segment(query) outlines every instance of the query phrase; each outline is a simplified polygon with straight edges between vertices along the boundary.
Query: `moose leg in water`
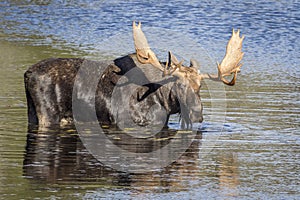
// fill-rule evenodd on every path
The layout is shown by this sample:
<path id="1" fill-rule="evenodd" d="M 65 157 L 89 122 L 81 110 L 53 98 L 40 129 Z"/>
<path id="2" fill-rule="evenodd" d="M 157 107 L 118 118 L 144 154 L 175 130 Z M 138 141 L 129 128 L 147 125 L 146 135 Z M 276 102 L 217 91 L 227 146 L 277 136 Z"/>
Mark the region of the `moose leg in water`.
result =
<path id="1" fill-rule="evenodd" d="M 28 109 L 28 119 L 29 125 L 38 125 L 46 127 L 55 124 L 57 125 L 66 120 L 72 119 L 71 105 L 72 103 L 72 95 L 73 83 L 78 69 L 84 59 L 47 59 L 32 66 L 24 73 L 24 78 Z"/>
<path id="2" fill-rule="evenodd" d="M 72 100 L 72 94 L 74 86 L 74 81 L 79 69 L 84 63 L 88 63 L 89 66 L 106 67 L 108 68 L 109 64 L 101 62 L 87 61 L 83 59 L 71 58 L 60 58 L 58 59 L 48 59 L 40 62 L 32 66 L 25 72 L 24 77 L 28 109 L 28 120 L 29 126 L 34 125 L 39 125 L 39 127 L 47 127 L 57 125 L 61 126 L 65 124 L 73 123 Z M 109 91 L 109 87 L 114 87 L 112 80 L 107 80 L 102 86 L 101 94 L 97 94 L 99 98 L 97 99 L 99 114 L 99 121 L 108 124 L 112 123 L 109 116 L 108 110 L 104 103 L 107 97 L 104 93 Z M 89 107 L 90 96 L 95 94 L 89 94 L 86 90 L 85 93 L 77 95 L 82 104 L 87 106 L 81 106 L 85 109 L 95 109 Z M 82 114 L 81 119 L 89 119 L 85 116 L 86 110 L 82 110 Z M 113 70 L 115 68 L 111 67 L 109 69 Z M 93 73 L 92 69 L 89 73 Z M 112 74 L 114 73 L 110 72 L 108 73 Z"/>

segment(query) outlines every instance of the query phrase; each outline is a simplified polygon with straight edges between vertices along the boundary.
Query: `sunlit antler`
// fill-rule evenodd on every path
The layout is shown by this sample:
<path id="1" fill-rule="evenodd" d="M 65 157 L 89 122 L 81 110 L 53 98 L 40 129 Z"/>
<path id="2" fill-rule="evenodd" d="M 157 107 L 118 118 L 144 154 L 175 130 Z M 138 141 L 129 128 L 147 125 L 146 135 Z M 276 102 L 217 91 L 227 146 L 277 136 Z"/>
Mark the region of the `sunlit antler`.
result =
<path id="1" fill-rule="evenodd" d="M 180 61 L 180 63 L 174 55 L 173 55 L 171 51 L 169 51 L 168 54 L 168 62 L 167 60 L 166 65 L 164 69 L 164 76 L 169 75 L 171 75 L 177 70 L 181 71 L 182 66 L 183 62 L 184 61 Z"/>
<path id="2" fill-rule="evenodd" d="M 188 80 L 191 86 L 196 93 L 200 90 L 201 80 L 205 79 L 209 79 L 217 81 L 221 81 L 225 84 L 230 85 L 234 85 L 237 77 L 237 74 L 240 70 L 242 64 L 240 63 L 242 59 L 244 54 L 241 50 L 244 36 L 240 37 L 239 35 L 240 31 L 235 32 L 233 29 L 232 35 L 227 45 L 226 53 L 221 63 L 222 64 L 218 64 L 218 74 L 199 74 L 197 68 L 194 61 L 192 62 L 190 67 L 183 66 L 183 61 L 179 62 L 177 58 L 169 51 L 169 57 L 164 68 L 159 61 L 154 53 L 150 48 L 146 38 L 144 34 L 141 29 L 141 25 L 140 21 L 137 27 L 135 21 L 133 23 L 133 35 L 136 54 L 138 61 L 144 64 L 149 63 L 156 67 L 163 72 L 164 76 L 169 75 L 175 76 L 182 79 Z M 232 75 L 233 73 L 233 77 L 231 81 L 227 81 L 224 77 Z"/>
<path id="3" fill-rule="evenodd" d="M 235 84 L 237 76 L 237 74 L 240 70 L 242 64 L 240 63 L 242 59 L 244 54 L 242 51 L 242 43 L 244 39 L 244 36 L 240 37 L 239 35 L 240 33 L 239 29 L 236 33 L 233 29 L 232 35 L 227 45 L 226 53 L 221 63 L 222 64 L 218 64 L 218 74 L 199 74 L 196 68 L 190 67 L 186 67 L 182 66 L 182 62 L 178 62 L 178 61 L 170 51 L 169 56 L 173 59 L 169 59 L 169 62 L 172 62 L 172 65 L 169 64 L 169 73 L 176 76 L 183 77 L 187 78 L 190 82 L 193 88 L 197 91 L 197 87 L 200 87 L 200 81 L 203 79 L 209 79 L 217 81 L 221 80 L 223 83 L 231 86 Z M 232 75 L 233 73 L 233 77 L 231 81 L 226 80 L 224 77 Z M 164 74 L 167 74 L 165 71 Z M 167 65 L 165 69 L 166 71 Z"/>
<path id="4" fill-rule="evenodd" d="M 141 29 L 141 24 L 139 21 L 138 27 L 134 21 L 133 23 L 133 36 L 136 53 L 136 54 L 138 61 L 144 64 L 148 63 L 156 67 L 163 72 L 164 72 L 165 77 L 167 75 L 177 76 L 176 77 L 187 80 L 190 82 L 191 86 L 195 91 L 199 91 L 200 87 L 201 76 L 198 74 L 197 70 L 192 67 L 186 67 L 182 65 L 183 61 L 179 62 L 175 56 L 170 52 L 169 53 L 169 58 L 167 63 L 165 67 L 163 67 L 152 50 L 150 48 L 145 35 Z"/>
<path id="5" fill-rule="evenodd" d="M 137 27 L 135 21 L 133 21 L 133 36 L 136 53 L 138 61 L 144 64 L 149 63 L 156 67 L 162 71 L 163 71 L 163 68 L 160 63 L 153 51 L 151 50 L 146 38 L 144 34 L 141 29 L 141 23 L 140 21 Z"/>
<path id="6" fill-rule="evenodd" d="M 234 85 L 236 80 L 237 74 L 240 70 L 242 64 L 240 63 L 242 59 L 244 54 L 242 51 L 242 44 L 244 37 L 243 35 L 240 39 L 239 35 L 240 31 L 235 32 L 233 28 L 231 39 L 230 37 L 230 39 L 227 45 L 226 52 L 226 53 L 221 63 L 222 64 L 218 64 L 218 71 L 219 79 L 223 81 L 223 83 L 227 84 L 228 85 Z M 234 74 L 233 78 L 230 82 L 225 79 L 224 77 L 232 74 Z"/>
<path id="7" fill-rule="evenodd" d="M 183 66 L 183 60 L 179 62 L 177 58 L 173 55 L 171 51 L 169 51 L 169 56 L 168 61 L 165 67 L 164 71 L 164 75 L 171 75 L 188 80 L 191 86 L 194 90 L 194 91 L 198 92 L 200 89 L 202 77 L 198 72 L 198 70 L 196 66 L 194 66 L 196 63 L 196 61 L 191 60 L 191 66 L 189 67 Z"/>
<path id="8" fill-rule="evenodd" d="M 134 43 L 136 51 L 136 54 L 138 61 L 144 64 L 148 63 L 151 64 L 156 67 L 163 72 L 164 72 L 165 77 L 167 75 L 171 75 L 175 76 L 179 78 L 187 79 L 190 82 L 193 89 L 199 91 L 200 87 L 201 76 L 198 74 L 197 70 L 191 67 L 186 67 L 182 65 L 184 61 L 178 62 L 178 61 L 176 57 L 170 52 L 169 53 L 169 60 L 164 68 L 163 68 L 161 64 L 154 53 L 150 48 L 146 38 L 145 35 L 141 29 L 141 25 L 140 21 L 137 27 L 135 22 L 133 22 L 133 33 Z M 198 79 L 196 80 L 192 80 L 192 76 L 194 79 L 197 75 Z"/>

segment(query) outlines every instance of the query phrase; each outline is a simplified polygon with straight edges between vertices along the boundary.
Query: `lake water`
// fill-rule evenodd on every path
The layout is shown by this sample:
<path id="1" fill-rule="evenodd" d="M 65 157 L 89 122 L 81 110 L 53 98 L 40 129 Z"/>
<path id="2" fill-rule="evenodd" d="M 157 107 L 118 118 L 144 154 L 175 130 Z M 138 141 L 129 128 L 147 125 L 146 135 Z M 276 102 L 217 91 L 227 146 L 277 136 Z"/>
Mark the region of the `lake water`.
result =
<path id="1" fill-rule="evenodd" d="M 300 199 L 300 66 L 299 44 L 300 26 L 300 1 L 256 1 L 159 1 L 96 1 L 68 1 L 52 0 L 21 1 L 5 0 L 0 2 L 0 163 L 0 199 L 177 199 Z M 23 75 L 27 68 L 40 60 L 51 57 L 83 57 L 95 60 L 125 55 L 134 51 L 131 33 L 132 20 L 141 21 L 150 44 L 160 59 L 165 59 L 167 50 L 171 50 L 188 61 L 190 57 L 197 58 L 201 64 L 201 72 L 216 72 L 216 62 L 222 59 L 232 28 L 239 28 L 245 36 L 243 50 L 245 54 L 242 70 L 234 87 L 221 86 L 210 81 L 205 81 L 201 93 L 204 106 L 204 121 L 189 148 L 178 160 L 162 170 L 140 173 L 123 173 L 104 166 L 92 156 L 83 144 L 74 127 L 59 130 L 28 132 L 27 127 L 26 102 L 24 90 Z M 174 116 L 170 125 L 175 129 L 179 129 L 178 116 Z M 110 129 L 112 138 L 117 138 L 121 135 Z M 126 148 L 137 148 L 128 142 Z"/>

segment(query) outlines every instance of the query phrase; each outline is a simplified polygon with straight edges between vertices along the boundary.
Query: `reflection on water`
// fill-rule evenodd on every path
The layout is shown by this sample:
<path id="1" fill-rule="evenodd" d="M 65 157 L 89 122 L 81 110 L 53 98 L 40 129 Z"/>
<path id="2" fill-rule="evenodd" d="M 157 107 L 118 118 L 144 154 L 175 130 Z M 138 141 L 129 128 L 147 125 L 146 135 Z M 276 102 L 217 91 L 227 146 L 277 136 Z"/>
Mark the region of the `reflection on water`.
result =
<path id="1" fill-rule="evenodd" d="M 198 154 L 201 137 L 201 133 L 198 133 L 189 149 L 183 154 L 178 162 L 162 170 L 158 168 L 155 172 L 147 174 L 139 174 L 119 172 L 116 170 L 108 167 L 93 157 L 93 155 L 87 150 L 74 129 L 68 129 L 66 130 L 51 130 L 44 132 L 39 131 L 28 133 L 27 140 L 26 151 L 24 161 L 24 175 L 35 180 L 41 180 L 52 183 L 73 181 L 103 182 L 103 184 L 111 184 L 117 186 L 127 186 L 131 185 L 136 186 L 145 187 L 149 184 L 154 187 L 160 185 L 162 180 L 156 179 L 155 175 L 163 174 L 166 176 L 172 176 L 169 173 L 176 164 L 177 169 L 181 168 L 189 172 L 196 172 L 197 165 L 189 160 L 195 160 L 199 157 Z M 155 144 L 150 146 L 140 145 L 135 138 L 129 137 L 120 139 L 120 134 L 114 130 L 107 135 L 112 139 L 110 140 L 119 141 L 110 145 L 116 145 L 120 148 L 135 152 L 148 152 L 155 151 L 155 148 L 159 148 L 158 145 L 162 147 L 165 145 L 157 138 Z M 168 130 L 163 133 L 165 141 L 174 136 L 174 131 Z M 166 186 L 171 186 L 174 178 L 167 178 L 163 181 L 171 181 L 163 184 Z M 147 183 L 149 179 L 144 177 L 149 176 L 152 181 Z M 184 184 L 179 188 L 185 188 Z M 181 185 L 176 180 L 176 184 Z M 135 182 L 139 179 L 138 183 Z M 101 143 L 101 141 L 96 142 Z"/>
<path id="2" fill-rule="evenodd" d="M 27 136 L 26 149 L 23 166 L 24 176 L 36 184 L 69 184 L 74 185 L 78 183 L 85 185 L 91 184 L 100 185 L 105 185 L 105 187 L 118 188 L 118 187 L 129 188 L 134 192 L 130 195 L 138 195 L 143 192 L 149 193 L 151 192 L 158 193 L 187 191 L 191 187 L 196 186 L 203 183 L 198 179 L 204 175 L 215 177 L 213 179 L 222 191 L 225 187 L 226 192 L 230 192 L 232 196 L 239 185 L 239 175 L 237 158 L 231 153 L 227 153 L 217 158 L 218 166 L 216 170 L 204 172 L 201 166 L 202 164 L 199 158 L 199 150 L 201 146 L 202 132 L 197 134 L 189 148 L 182 154 L 178 160 L 165 168 L 150 172 L 142 173 L 126 173 L 115 170 L 104 165 L 93 157 L 85 147 L 74 129 L 68 129 L 62 130 L 36 131 L 29 132 Z M 146 147 L 148 152 L 155 150 L 153 146 L 148 147 L 137 145 L 135 139 L 130 140 L 128 136 L 126 139 L 118 143 L 118 147 L 134 151 L 140 151 L 138 148 L 145 150 Z M 166 130 L 163 134 L 165 138 L 173 138 L 174 134 L 174 130 Z M 112 139 L 121 136 L 114 131 L 108 134 Z M 157 144 L 164 145 L 158 141 Z M 206 180 L 202 180 L 204 185 Z M 200 195 L 204 197 L 205 193 Z"/>
<path id="3" fill-rule="evenodd" d="M 238 187 L 240 183 L 239 180 L 239 172 L 238 159 L 236 155 L 234 154 L 230 154 L 221 158 L 220 163 L 219 175 L 220 187 L 221 191 L 229 192 L 224 196 L 238 196 Z"/>
<path id="4" fill-rule="evenodd" d="M 183 1 L 179 0 L 171 1 L 98 1 L 94 3 L 83 1 L 21 1 L 5 0 L 0 3 L 0 199 L 68 199 L 97 198 L 120 199 L 125 198 L 156 199 L 299 199 L 300 161 L 300 129 L 299 46 L 299 2 L 290 0 L 286 1 Z M 164 52 L 179 49 L 184 52 L 202 56 L 199 52 L 195 53 L 194 46 L 181 45 L 182 34 L 194 39 L 188 43 L 205 47 L 202 52 L 207 51 L 212 58 L 222 59 L 226 41 L 229 37 L 231 27 L 238 28 L 246 35 L 244 46 L 245 55 L 244 64 L 236 86 L 226 88 L 226 99 L 212 98 L 211 94 L 219 92 L 218 88 L 210 90 L 204 82 L 201 94 L 204 106 L 204 121 L 201 132 L 187 151 L 174 163 L 162 170 L 146 173 L 134 174 L 122 173 L 104 166 L 86 150 L 74 129 L 45 131 L 27 131 L 26 104 L 23 81 L 23 72 L 31 65 L 42 59 L 53 57 L 88 57 L 98 60 L 104 58 L 98 52 L 114 55 L 132 52 L 131 23 L 133 19 L 142 21 L 145 27 L 159 27 L 160 33 L 147 32 L 151 45 Z M 226 120 L 224 124 L 216 122 L 215 116 L 220 116 L 224 110 L 212 108 L 212 103 L 226 101 Z M 211 61 L 204 58 L 201 68 L 203 72 L 216 70 L 215 66 L 203 66 Z M 126 140 L 124 149 L 134 150 L 133 140 Z M 179 122 L 176 115 L 170 126 L 177 128 Z M 163 34 L 164 29 L 173 30 Z M 124 34 L 129 40 L 123 41 Z M 120 145 L 118 140 L 113 141 Z"/>

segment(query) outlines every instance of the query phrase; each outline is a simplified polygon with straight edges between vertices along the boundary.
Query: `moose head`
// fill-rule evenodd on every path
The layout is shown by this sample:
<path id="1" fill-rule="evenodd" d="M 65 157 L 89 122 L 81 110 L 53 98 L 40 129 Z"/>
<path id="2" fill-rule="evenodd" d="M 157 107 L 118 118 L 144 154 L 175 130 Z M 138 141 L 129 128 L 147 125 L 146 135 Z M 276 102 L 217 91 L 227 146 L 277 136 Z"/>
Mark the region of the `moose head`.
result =
<path id="1" fill-rule="evenodd" d="M 237 74 L 242 66 L 241 61 L 244 54 L 241 50 L 244 36 L 240 37 L 240 31 L 232 31 L 232 35 L 227 45 L 226 52 L 221 64 L 217 63 L 218 74 L 200 74 L 198 71 L 199 66 L 195 60 L 191 60 L 190 66 L 184 66 L 183 61 L 179 61 L 171 51 L 168 52 L 168 57 L 167 62 L 163 63 L 159 61 L 155 54 L 151 49 L 146 38 L 146 37 L 141 28 L 141 22 L 139 22 L 137 26 L 133 21 L 133 34 L 134 44 L 138 61 L 143 64 L 150 64 L 161 71 L 163 76 L 174 76 L 178 78 L 176 85 L 176 92 L 182 107 L 186 106 L 186 112 L 182 113 L 181 114 L 184 124 L 189 124 L 193 122 L 202 122 L 202 109 L 200 95 L 201 80 L 210 79 L 214 81 L 221 81 L 227 85 L 232 86 L 236 83 Z M 233 78 L 229 81 L 225 78 L 229 76 Z"/>

